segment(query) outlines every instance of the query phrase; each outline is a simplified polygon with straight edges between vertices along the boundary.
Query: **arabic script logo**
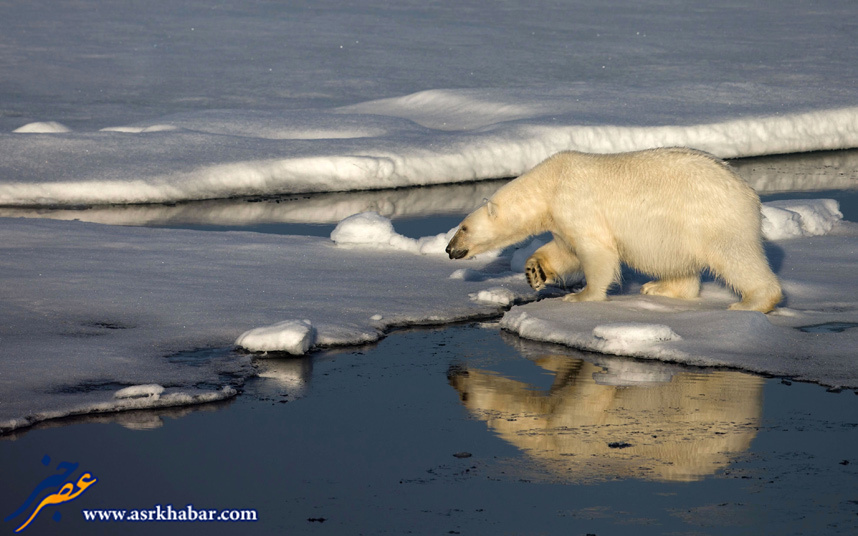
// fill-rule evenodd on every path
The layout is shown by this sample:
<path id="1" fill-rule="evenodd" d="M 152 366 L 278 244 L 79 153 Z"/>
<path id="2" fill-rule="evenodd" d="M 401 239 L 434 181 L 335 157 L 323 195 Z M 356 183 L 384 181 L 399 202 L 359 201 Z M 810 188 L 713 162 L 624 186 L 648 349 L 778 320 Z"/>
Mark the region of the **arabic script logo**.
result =
<path id="1" fill-rule="evenodd" d="M 86 472 L 82 473 L 76 480 L 70 477 L 77 470 L 79 463 L 58 462 L 56 469 L 58 472 L 47 477 L 38 484 L 20 507 L 14 512 L 4 519 L 8 522 L 20 516 L 29 510 L 32 504 L 36 502 L 45 490 L 53 491 L 42 498 L 25 522 L 17 528 L 14 532 L 18 533 L 25 529 L 37 516 L 45 506 L 56 505 L 74 500 L 93 484 L 97 482 L 97 478 Z M 50 456 L 45 455 L 42 460 L 42 464 L 48 467 L 51 463 Z M 53 520 L 60 520 L 60 512 L 54 512 Z"/>

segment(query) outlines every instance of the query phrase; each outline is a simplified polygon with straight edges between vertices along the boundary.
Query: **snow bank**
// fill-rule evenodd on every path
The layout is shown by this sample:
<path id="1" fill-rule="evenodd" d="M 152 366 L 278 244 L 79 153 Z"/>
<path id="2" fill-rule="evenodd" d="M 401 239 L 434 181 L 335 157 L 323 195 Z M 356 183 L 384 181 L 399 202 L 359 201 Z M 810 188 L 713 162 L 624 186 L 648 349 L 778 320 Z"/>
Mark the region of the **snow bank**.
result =
<path id="1" fill-rule="evenodd" d="M 752 117 L 720 123 L 703 123 L 686 126 L 582 126 L 574 124 L 574 112 L 564 122 L 560 113 L 548 122 L 542 116 L 467 132 L 429 131 L 411 124 L 377 138 L 333 139 L 311 145 L 302 143 L 292 147 L 287 140 L 242 137 L 225 140 L 221 134 L 193 132 L 180 128 L 135 134 L 109 132 L 78 134 L 0 134 L 0 172 L 6 178 L 0 185 L 0 205 L 47 205 L 176 202 L 180 201 L 271 194 L 375 189 L 457 182 L 517 176 L 558 151 L 572 149 L 595 152 L 615 152 L 662 146 L 690 146 L 726 157 L 853 147 L 858 145 L 858 107 L 769 117 Z M 289 115 L 284 113 L 281 121 L 288 125 Z M 253 131 L 252 119 L 245 128 Z"/>
<path id="2" fill-rule="evenodd" d="M 0 63 L 0 98 L 7 108 L 0 121 L 0 205 L 51 205 L 161 203 L 265 194 L 349 191 L 459 182 L 518 175 L 559 150 L 610 152 L 684 144 L 727 157 L 858 147 L 857 43 L 852 33 L 832 31 L 855 14 L 848 2 L 828 1 L 811 16 L 799 4 L 777 8 L 753 4 L 714 6 L 702 0 L 691 1 L 680 21 L 669 4 L 630 2 L 577 6 L 571 19 L 566 5 L 538 0 L 512 9 L 462 9 L 459 2 L 410 3 L 392 11 L 382 0 L 362 1 L 360 10 L 337 4 L 325 5 L 319 18 L 300 5 L 279 6 L 276 17 L 264 8 L 227 0 L 224 10 L 158 10 L 128 3 L 84 21 L 71 6 L 37 6 L 7 14 L 4 34 L 11 44 Z M 171 46 L 160 46 L 158 28 L 187 28 L 168 33 Z M 129 33 L 125 20 L 147 20 Z"/>

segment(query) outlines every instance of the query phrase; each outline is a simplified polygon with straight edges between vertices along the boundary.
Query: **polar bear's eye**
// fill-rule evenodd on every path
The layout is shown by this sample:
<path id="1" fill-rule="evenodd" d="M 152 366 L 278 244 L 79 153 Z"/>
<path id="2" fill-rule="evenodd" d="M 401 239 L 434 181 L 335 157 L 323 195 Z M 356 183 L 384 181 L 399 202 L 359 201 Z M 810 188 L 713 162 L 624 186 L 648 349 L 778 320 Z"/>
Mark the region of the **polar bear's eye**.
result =
<path id="1" fill-rule="evenodd" d="M 461 226 L 460 230 L 463 232 L 467 232 L 467 226 Z"/>

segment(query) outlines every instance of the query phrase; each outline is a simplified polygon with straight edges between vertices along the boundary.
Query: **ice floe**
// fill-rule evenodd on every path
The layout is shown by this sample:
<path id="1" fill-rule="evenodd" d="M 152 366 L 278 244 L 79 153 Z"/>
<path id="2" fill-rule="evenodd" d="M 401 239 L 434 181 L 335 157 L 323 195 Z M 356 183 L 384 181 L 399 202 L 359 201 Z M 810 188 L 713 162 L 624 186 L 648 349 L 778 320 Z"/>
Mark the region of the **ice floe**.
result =
<path id="1" fill-rule="evenodd" d="M 858 234 L 858 225 L 850 222 L 835 223 L 839 218 L 832 216 L 832 224 L 816 228 L 815 234 L 830 228 L 828 235 L 802 239 L 803 233 L 779 232 L 790 238 L 767 243 L 768 257 L 784 287 L 785 299 L 779 308 L 767 315 L 751 312 L 726 311 L 726 306 L 737 298 L 718 282 L 705 282 L 699 300 L 686 301 L 637 295 L 644 277 L 627 272 L 623 286 L 602 303 L 570 303 L 559 300 L 546 300 L 514 307 L 504 315 L 501 323 L 504 328 L 530 339 L 562 344 L 590 351 L 699 365 L 730 367 L 817 382 L 831 386 L 858 387 L 858 360 L 853 350 L 858 342 L 858 329 L 847 328 L 837 331 L 808 333 L 800 327 L 836 323 L 852 327 L 858 307 L 858 289 L 854 267 Z M 838 211 L 828 203 L 794 201 L 791 206 L 795 211 L 817 214 L 813 209 L 823 206 Z M 789 219 L 777 229 L 790 229 L 793 222 Z"/>
<path id="2" fill-rule="evenodd" d="M 374 247 L 341 247 L 326 238 L 120 227 L 47 220 L 5 219 L 0 226 L 0 266 L 4 279 L 0 317 L 3 357 L 0 361 L 0 431 L 63 415 L 201 401 L 222 397 L 223 389 L 239 387 L 244 378 L 255 374 L 251 355 L 228 351 L 236 341 L 254 351 L 306 352 L 316 347 L 367 343 L 378 339 L 391 327 L 416 324 L 436 324 L 501 314 L 503 304 L 471 301 L 469 295 L 487 288 L 505 287 L 520 300 L 536 298 L 521 275 L 512 278 L 507 265 L 493 267 L 494 258 L 467 264 L 482 276 L 475 281 L 448 277 L 460 265 L 440 255 Z M 152 384 L 172 387 L 155 397 Z M 115 391 L 128 388 L 128 397 L 116 398 Z"/>

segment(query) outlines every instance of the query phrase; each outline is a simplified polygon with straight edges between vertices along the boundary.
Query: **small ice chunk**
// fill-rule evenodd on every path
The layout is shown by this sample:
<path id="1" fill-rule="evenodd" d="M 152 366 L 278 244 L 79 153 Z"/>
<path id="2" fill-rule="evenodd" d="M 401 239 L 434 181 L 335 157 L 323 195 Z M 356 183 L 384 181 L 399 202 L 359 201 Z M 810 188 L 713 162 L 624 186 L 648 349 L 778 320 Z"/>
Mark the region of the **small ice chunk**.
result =
<path id="1" fill-rule="evenodd" d="M 374 321 L 379 321 L 383 319 L 383 315 L 379 314 L 376 314 L 370 317 L 370 319 Z"/>
<path id="2" fill-rule="evenodd" d="M 513 303 L 516 297 L 514 292 L 504 287 L 492 287 L 470 295 L 471 300 L 476 302 L 496 304 L 505 306 Z"/>
<path id="3" fill-rule="evenodd" d="M 480 271 L 469 268 L 462 268 L 456 270 L 450 274 L 449 279 L 456 279 L 466 281 L 475 281 L 477 282 L 486 280 L 488 278 L 488 274 Z"/>
<path id="4" fill-rule="evenodd" d="M 114 397 L 117 399 L 142 398 L 146 398 L 151 397 L 157 400 L 164 391 L 166 389 L 162 386 L 157 384 L 146 384 L 142 385 L 130 386 L 119 390 L 114 393 Z"/>
<path id="5" fill-rule="evenodd" d="M 370 245 L 383 243 L 387 245 L 395 232 L 391 221 L 375 212 L 363 212 L 341 220 L 331 234 L 331 239 L 339 245 Z"/>
<path id="6" fill-rule="evenodd" d="M 391 248 L 419 254 L 421 245 L 417 240 L 403 236 L 395 232 L 391 221 L 375 212 L 364 212 L 346 218 L 340 222 L 331 234 L 331 239 L 339 246 L 350 246 Z"/>
<path id="7" fill-rule="evenodd" d="M 613 323 L 596 326 L 593 330 L 594 337 L 608 341 L 631 343 L 646 343 L 661 342 L 675 340 L 681 340 L 680 336 L 673 332 L 671 328 L 665 325 L 657 324 L 649 324 L 630 322 L 625 323 Z"/>
<path id="8" fill-rule="evenodd" d="M 343 219 L 331 233 L 331 238 L 338 246 L 379 248 L 392 249 L 423 255 L 446 255 L 446 246 L 456 229 L 433 236 L 428 236 L 415 239 L 404 236 L 395 231 L 391 220 L 374 212 L 364 212 Z"/>
<path id="9" fill-rule="evenodd" d="M 317 332 L 309 320 L 289 320 L 268 326 L 252 329 L 240 335 L 234 344 L 240 347 L 253 352 L 287 352 L 294 355 L 304 355 L 315 342 Z"/>
<path id="10" fill-rule="evenodd" d="M 53 121 L 48 121 L 44 122 L 37 122 L 29 123 L 13 130 L 13 133 L 64 133 L 71 132 L 71 129 L 61 123 Z"/>
<path id="11" fill-rule="evenodd" d="M 826 235 L 842 217 L 838 202 L 832 199 L 815 199 L 813 200 L 795 200 L 775 201 L 766 203 L 761 207 L 762 221 L 761 226 L 764 237 L 768 240 L 777 240 L 800 237 Z"/>

